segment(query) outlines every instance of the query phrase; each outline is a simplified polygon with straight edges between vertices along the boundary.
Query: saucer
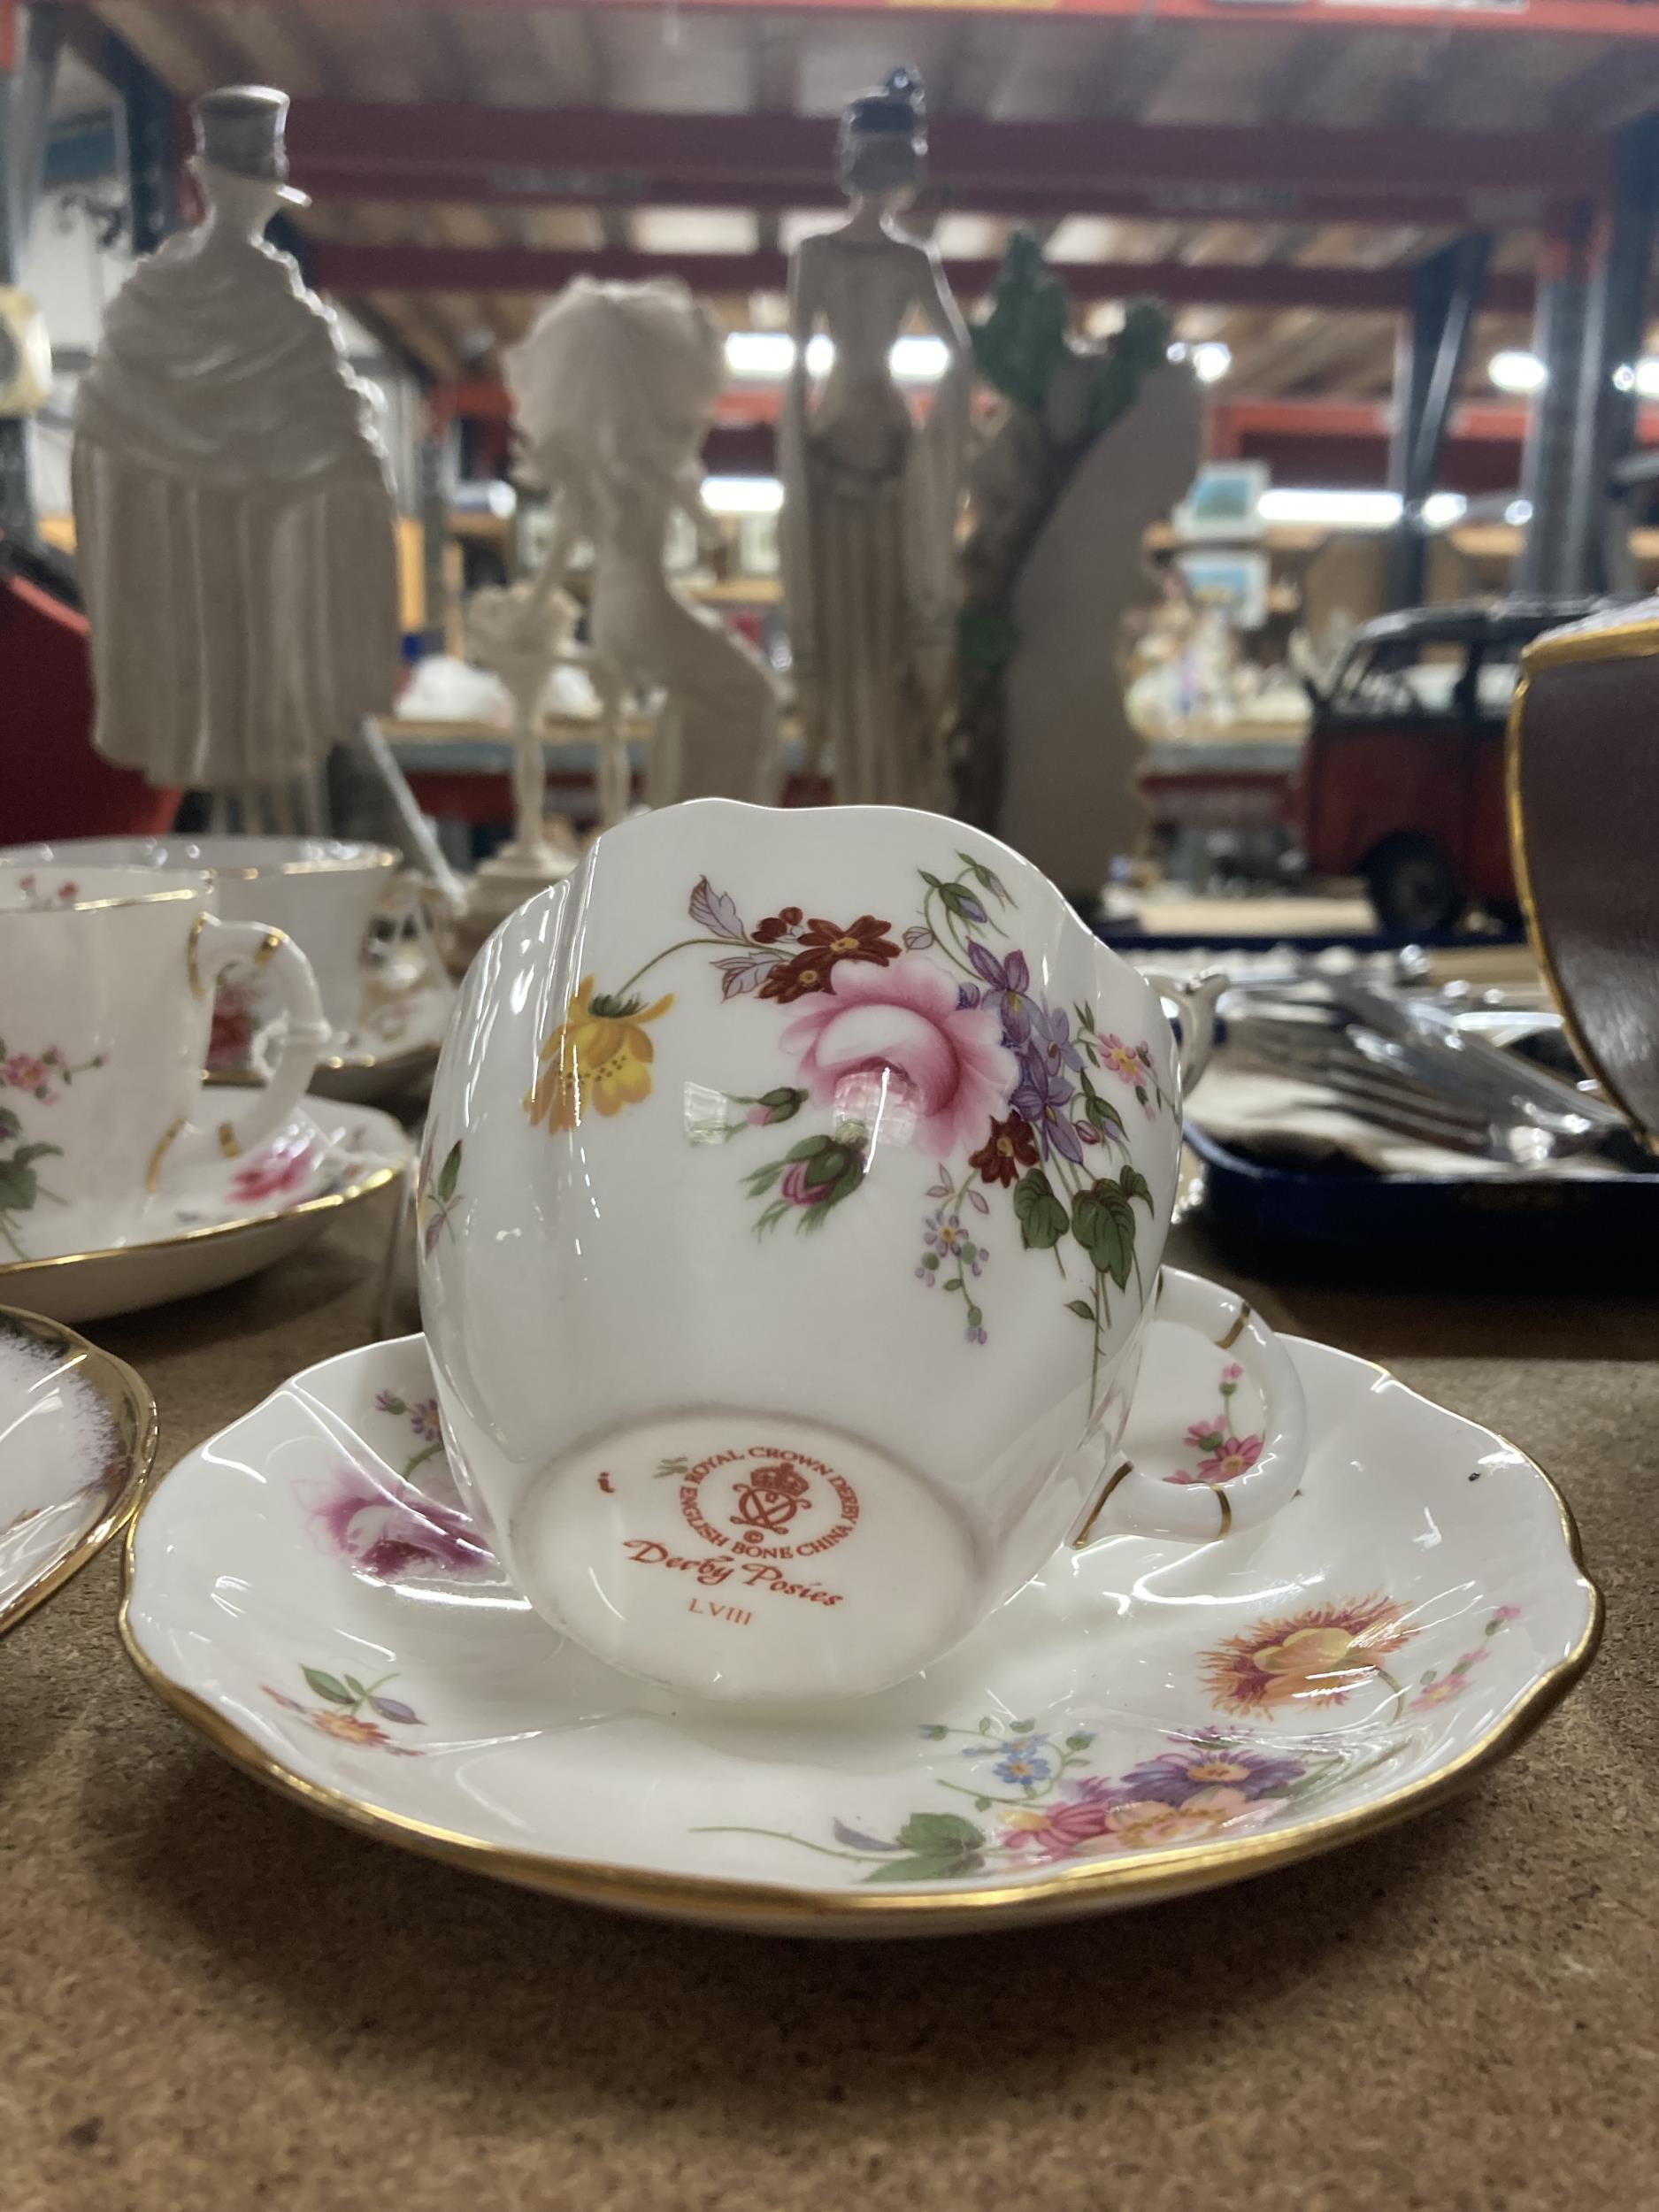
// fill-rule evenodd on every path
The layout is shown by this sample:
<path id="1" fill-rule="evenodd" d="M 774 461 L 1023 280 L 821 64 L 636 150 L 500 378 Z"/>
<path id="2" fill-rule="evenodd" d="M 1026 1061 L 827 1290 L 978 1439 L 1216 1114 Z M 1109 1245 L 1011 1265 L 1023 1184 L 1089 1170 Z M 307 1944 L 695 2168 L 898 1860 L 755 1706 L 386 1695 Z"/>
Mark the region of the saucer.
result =
<path id="1" fill-rule="evenodd" d="M 0 1263 L 0 1298 L 65 1323 L 134 1311 L 228 1285 L 257 1272 L 322 1233 L 338 1213 L 392 1180 L 410 1165 L 413 1146 L 394 1118 L 371 1107 L 347 1108 L 311 1094 L 283 1131 L 245 1158 L 206 1164 L 166 1196 L 151 1202 L 139 1222 L 102 1248 Z"/>
<path id="2" fill-rule="evenodd" d="M 1542 1472 L 1506 1440 L 1425 1401 L 1367 1362 L 1307 1340 L 1286 1340 L 1308 1395 L 1313 1447 L 1303 1491 L 1263 1527 L 1196 1548 L 1125 1536 L 1055 1560 L 946 1660 L 879 1698 L 756 1718 L 685 1701 L 621 1678 L 562 1640 L 511 1591 L 449 1479 L 425 1340 L 417 1335 L 345 1354 L 307 1371 L 174 1469 L 148 1499 L 129 1536 L 121 1624 L 127 1651 L 151 1687 L 234 1762 L 328 1816 L 415 1850 L 579 1901 L 712 1924 L 818 1935 L 941 1932 L 1090 1913 L 1250 1876 L 1364 1835 L 1439 1801 L 1520 1742 L 1591 1660 L 1601 1617 L 1565 1505 Z M 1152 1330 L 1128 1449 L 1173 1478 L 1223 1483 L 1253 1448 L 1217 1354 L 1163 1325 Z"/>
<path id="3" fill-rule="evenodd" d="M 403 992 L 380 990 L 372 979 L 365 981 L 365 1002 L 357 1027 L 336 1037 L 319 1060 L 311 1083 L 313 1093 L 343 1102 L 364 1103 L 402 1095 L 435 1068 L 455 998 L 455 986 L 429 973 L 425 979 Z"/>
<path id="4" fill-rule="evenodd" d="M 157 1449 L 156 1404 L 133 1370 L 63 1326 L 33 1314 L 0 1307 L 0 1633 L 12 1627 L 84 1564 L 130 1518 Z"/>

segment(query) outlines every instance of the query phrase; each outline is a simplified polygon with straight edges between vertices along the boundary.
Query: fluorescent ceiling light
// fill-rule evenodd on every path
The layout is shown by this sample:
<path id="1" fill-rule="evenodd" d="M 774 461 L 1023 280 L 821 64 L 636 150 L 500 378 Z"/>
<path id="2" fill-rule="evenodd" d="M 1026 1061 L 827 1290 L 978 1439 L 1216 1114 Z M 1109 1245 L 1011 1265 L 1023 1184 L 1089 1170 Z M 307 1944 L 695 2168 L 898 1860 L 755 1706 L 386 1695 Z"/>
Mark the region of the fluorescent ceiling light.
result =
<path id="1" fill-rule="evenodd" d="M 1192 346 L 1190 356 L 1194 371 L 1199 381 L 1207 384 L 1217 382 L 1226 375 L 1231 367 L 1233 357 L 1229 345 L 1218 341 L 1207 341 Z"/>
<path id="2" fill-rule="evenodd" d="M 775 380 L 786 377 L 794 362 L 795 348 L 787 333 L 748 330 L 729 332 L 725 340 L 725 359 L 727 371 L 735 377 Z"/>
<path id="3" fill-rule="evenodd" d="M 1451 527 L 1463 518 L 1467 510 L 1468 502 L 1464 496 L 1455 493 L 1443 491 L 1432 494 L 1424 502 L 1422 511 L 1423 522 L 1432 532 Z"/>
<path id="4" fill-rule="evenodd" d="M 704 507 L 713 514 L 733 516 L 774 514 L 782 510 L 783 490 L 780 478 L 773 476 L 710 475 L 704 480 L 702 489 Z"/>
<path id="5" fill-rule="evenodd" d="M 1260 497 L 1258 511 L 1263 521 L 1361 529 L 1386 529 L 1400 519 L 1402 503 L 1398 494 L 1386 491 L 1299 489 L 1286 488 L 1265 490 Z"/>
<path id="6" fill-rule="evenodd" d="M 749 381 L 780 382 L 790 373 L 795 360 L 795 343 L 787 333 L 749 330 L 728 333 L 724 342 L 726 370 L 734 378 Z M 949 350 L 943 340 L 929 334 L 899 338 L 888 357 L 893 373 L 902 382 L 934 383 L 942 376 L 949 363 Z M 834 346 L 826 333 L 813 336 L 807 348 L 807 367 L 812 377 L 826 375 L 834 360 Z"/>
<path id="7" fill-rule="evenodd" d="M 1537 355 L 1523 349 L 1504 349 L 1494 355 L 1488 364 L 1488 378 L 1496 389 L 1513 394 L 1530 394 L 1540 390 L 1548 380 L 1548 370 Z"/>

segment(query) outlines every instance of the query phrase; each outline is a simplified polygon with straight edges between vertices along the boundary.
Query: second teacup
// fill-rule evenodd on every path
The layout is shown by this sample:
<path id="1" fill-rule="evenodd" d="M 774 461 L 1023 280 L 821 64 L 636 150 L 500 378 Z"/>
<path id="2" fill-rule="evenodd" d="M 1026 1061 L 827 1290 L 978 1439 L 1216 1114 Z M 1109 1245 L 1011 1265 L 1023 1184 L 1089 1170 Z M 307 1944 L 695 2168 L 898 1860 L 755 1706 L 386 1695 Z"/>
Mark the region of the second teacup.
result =
<path id="1" fill-rule="evenodd" d="M 94 867 L 132 866 L 209 872 L 218 885 L 217 911 L 227 921 L 259 922 L 283 931 L 300 947 L 311 964 L 336 1046 L 342 1044 L 359 1023 L 365 995 L 365 949 L 373 924 L 387 905 L 401 864 L 400 854 L 389 847 L 319 837 L 181 833 L 155 838 L 73 840 L 11 850 L 0 858 L 72 872 Z M 239 969 L 222 986 L 216 1010 L 214 1064 L 234 1064 L 275 1013 L 257 974 Z"/>
<path id="2" fill-rule="evenodd" d="M 216 889 L 207 875 L 142 868 L 54 869 L 0 864 L 0 1241 L 12 1259 L 38 1259 L 106 1248 L 130 1232 L 154 1197 L 165 1194 L 201 1161 L 236 1157 L 282 1127 L 303 1095 L 327 1031 L 309 963 L 289 938 L 259 922 L 221 923 L 211 911 Z M 281 1052 L 265 1088 L 204 1099 L 203 1087 L 214 987 L 223 969 L 244 961 L 270 983 L 288 1017 Z"/>
<path id="3" fill-rule="evenodd" d="M 498 930 L 472 968 L 436 1078 L 421 1183 L 422 1309 L 455 1468 L 517 1585 L 543 1613 L 606 1661 L 682 1691 L 759 1701 L 872 1692 L 927 1664 L 1024 1584 L 1058 1548 L 1128 1530 L 1204 1541 L 1269 1515 L 1295 1489 L 1304 1461 L 1302 1394 L 1278 1339 L 1230 1293 L 1158 1271 L 1178 1179 L 1183 1050 L 1154 989 L 1084 927 L 1064 898 L 1014 852 L 954 821 L 891 809 L 779 811 L 703 800 L 631 820 L 603 835 L 568 882 L 532 900 Z M 1263 1444 L 1247 1463 L 1170 1483 L 1120 1464 L 1117 1455 L 1153 1306 L 1225 1347 L 1263 1409 Z"/>

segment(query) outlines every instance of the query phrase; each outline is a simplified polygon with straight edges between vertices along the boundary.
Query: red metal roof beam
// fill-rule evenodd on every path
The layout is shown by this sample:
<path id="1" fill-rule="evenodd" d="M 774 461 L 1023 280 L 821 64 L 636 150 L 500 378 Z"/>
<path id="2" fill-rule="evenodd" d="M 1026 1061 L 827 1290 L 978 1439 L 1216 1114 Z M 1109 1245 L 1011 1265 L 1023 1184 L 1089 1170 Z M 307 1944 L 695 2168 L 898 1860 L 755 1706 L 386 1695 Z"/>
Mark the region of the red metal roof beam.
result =
<path id="1" fill-rule="evenodd" d="M 1327 219 L 1418 219 L 1506 227 L 1540 223 L 1565 204 L 1601 194 L 1607 173 L 1606 142 L 1578 133 L 1165 126 L 1110 121 L 1004 122 L 945 115 L 933 126 L 930 164 L 933 189 L 947 204 L 991 212 L 1116 211 L 1287 217 L 1337 206 L 1356 210 Z M 833 196 L 834 121 L 780 113 L 734 115 L 418 104 L 296 100 L 288 133 L 296 178 L 317 196 L 811 207 Z"/>
<path id="2" fill-rule="evenodd" d="M 588 253 L 534 250 L 347 245 L 323 242 L 314 249 L 314 281 L 334 293 L 409 292 L 554 293 L 577 275 L 624 282 L 677 275 L 705 295 L 782 291 L 787 280 L 787 258 L 780 253 L 723 254 L 650 253 L 603 250 Z M 1409 270 L 1276 264 L 1086 262 L 1052 265 L 1077 300 L 1091 303 L 1150 294 L 1173 304 L 1240 308 L 1310 308 L 1330 312 L 1396 312 L 1409 304 Z M 1491 277 L 1482 305 L 1487 311 L 1525 314 L 1533 306 L 1534 283 L 1525 273 L 1499 273 Z M 1000 265 L 991 260 L 949 260 L 945 266 L 954 291 L 967 301 L 985 297 L 995 280 Z"/>

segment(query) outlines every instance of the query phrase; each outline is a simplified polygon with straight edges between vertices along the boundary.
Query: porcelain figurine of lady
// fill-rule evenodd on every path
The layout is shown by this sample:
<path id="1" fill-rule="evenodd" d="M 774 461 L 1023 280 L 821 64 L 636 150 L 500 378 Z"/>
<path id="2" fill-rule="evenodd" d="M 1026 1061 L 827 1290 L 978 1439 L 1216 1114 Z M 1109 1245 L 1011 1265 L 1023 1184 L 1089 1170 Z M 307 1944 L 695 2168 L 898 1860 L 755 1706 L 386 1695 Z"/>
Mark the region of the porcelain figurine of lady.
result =
<path id="1" fill-rule="evenodd" d="M 627 692 L 659 688 L 664 695 L 652 741 L 646 791 L 652 804 L 710 795 L 770 803 L 777 798 L 782 772 L 776 689 L 769 671 L 749 647 L 677 591 L 665 574 L 666 526 L 676 510 L 688 515 L 704 543 L 718 532 L 703 503 L 697 456 L 723 380 L 723 345 L 717 326 L 680 281 L 606 285 L 579 277 L 543 310 L 528 334 L 506 355 L 507 377 L 527 468 L 549 491 L 554 534 L 529 604 L 549 604 L 573 546 L 584 541 L 593 547 L 588 666 L 603 706 L 601 797 L 603 819 L 617 819 L 627 803 L 628 775 L 620 728 Z"/>
<path id="2" fill-rule="evenodd" d="M 926 173 L 925 105 L 920 79 L 900 69 L 879 92 L 854 100 L 841 120 L 839 174 L 852 211 L 842 227 L 803 240 L 791 265 L 792 327 L 796 350 L 780 428 L 780 456 L 785 490 L 781 547 L 787 617 L 810 765 L 832 772 L 839 801 L 949 808 L 945 733 L 952 683 L 958 585 L 955 541 L 970 394 L 968 337 L 932 249 L 899 234 L 894 218 L 912 198 Z M 924 422 L 918 424 L 889 365 L 893 344 L 913 316 L 943 343 L 949 358 Z M 833 366 L 814 395 L 806 349 L 821 325 L 834 345 Z"/>
<path id="3" fill-rule="evenodd" d="M 97 707 L 95 743 L 109 759 L 142 770 L 150 780 L 252 796 L 279 790 L 300 810 L 285 826 L 314 826 L 315 773 L 329 747 L 350 739 L 361 717 L 389 706 L 397 677 L 399 630 L 393 502 L 373 415 L 375 394 L 349 369 L 334 316 L 303 285 L 295 262 L 264 242 L 264 227 L 280 204 L 305 201 L 286 180 L 285 94 L 263 87 L 234 87 L 206 94 L 196 105 L 197 151 L 191 165 L 207 207 L 204 220 L 140 262 L 109 310 L 98 353 L 77 391 L 73 471 L 79 574 L 89 621 Z"/>

